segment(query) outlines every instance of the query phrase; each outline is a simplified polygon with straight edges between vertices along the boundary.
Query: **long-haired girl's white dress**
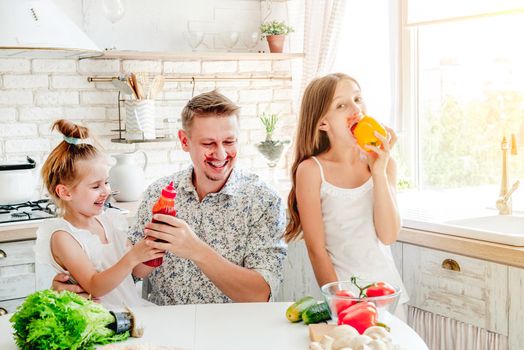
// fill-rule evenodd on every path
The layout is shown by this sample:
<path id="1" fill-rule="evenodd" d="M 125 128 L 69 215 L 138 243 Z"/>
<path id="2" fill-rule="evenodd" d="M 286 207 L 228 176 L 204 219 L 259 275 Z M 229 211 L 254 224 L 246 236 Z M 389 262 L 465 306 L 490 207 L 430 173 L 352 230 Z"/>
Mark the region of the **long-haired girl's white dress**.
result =
<path id="1" fill-rule="evenodd" d="M 389 246 L 384 245 L 377 237 L 373 217 L 373 181 L 372 177 L 362 185 L 356 188 L 347 189 L 334 186 L 325 180 L 322 166 L 316 157 L 312 157 L 320 168 L 321 181 L 320 196 L 326 243 L 326 248 L 334 266 L 338 280 L 349 280 L 353 275 L 371 281 L 385 281 L 401 289 L 399 304 L 406 303 L 409 299 L 399 273 L 396 268 Z"/>

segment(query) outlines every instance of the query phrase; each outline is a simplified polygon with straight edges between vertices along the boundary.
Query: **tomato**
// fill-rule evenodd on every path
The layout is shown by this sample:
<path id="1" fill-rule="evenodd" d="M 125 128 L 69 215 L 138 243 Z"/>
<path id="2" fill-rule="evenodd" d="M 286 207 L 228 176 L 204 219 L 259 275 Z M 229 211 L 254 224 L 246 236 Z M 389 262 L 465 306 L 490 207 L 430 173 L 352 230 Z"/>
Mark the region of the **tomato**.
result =
<path id="1" fill-rule="evenodd" d="M 368 297 L 379 297 L 394 294 L 396 291 L 391 285 L 386 282 L 376 282 L 368 286 L 365 290 L 365 295 Z M 393 302 L 393 298 L 389 300 L 377 300 L 375 304 L 379 307 L 382 307 Z"/>
<path id="2" fill-rule="evenodd" d="M 353 305 L 358 302 L 355 300 L 351 300 L 339 299 L 333 301 L 334 303 L 334 307 L 338 315 L 344 310 L 348 308 L 349 306 Z M 355 298 L 357 297 L 350 291 L 346 290 L 340 290 L 335 293 L 336 296 Z"/>
<path id="3" fill-rule="evenodd" d="M 395 289 L 390 285 L 386 282 L 375 282 L 365 290 L 365 293 L 367 297 L 374 297 L 388 295 L 393 294 L 395 293 Z"/>

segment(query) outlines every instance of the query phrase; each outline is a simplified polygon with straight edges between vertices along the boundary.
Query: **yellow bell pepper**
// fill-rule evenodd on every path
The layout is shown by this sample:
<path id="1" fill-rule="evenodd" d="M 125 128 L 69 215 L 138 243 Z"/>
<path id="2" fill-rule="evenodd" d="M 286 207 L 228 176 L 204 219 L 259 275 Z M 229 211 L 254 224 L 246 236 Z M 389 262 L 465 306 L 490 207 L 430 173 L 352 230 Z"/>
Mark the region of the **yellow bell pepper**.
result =
<path id="1" fill-rule="evenodd" d="M 374 119 L 371 117 L 366 115 L 355 125 L 352 128 L 352 132 L 358 143 L 363 149 L 367 150 L 366 145 L 372 145 L 378 147 L 380 147 L 382 143 L 374 134 L 374 130 L 378 132 L 386 138 L 387 133 L 384 127 Z"/>

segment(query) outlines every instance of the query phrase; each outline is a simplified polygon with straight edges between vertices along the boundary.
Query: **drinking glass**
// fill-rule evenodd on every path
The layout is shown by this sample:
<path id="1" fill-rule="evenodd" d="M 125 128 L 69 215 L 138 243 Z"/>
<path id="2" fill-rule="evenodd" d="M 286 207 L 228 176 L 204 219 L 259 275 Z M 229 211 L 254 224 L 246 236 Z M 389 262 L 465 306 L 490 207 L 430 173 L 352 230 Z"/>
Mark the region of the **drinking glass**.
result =
<path id="1" fill-rule="evenodd" d="M 204 33 L 200 31 L 185 31 L 187 32 L 183 32 L 183 36 L 186 41 L 192 49 L 194 53 L 198 47 L 202 42 L 204 37 Z"/>
<path id="2" fill-rule="evenodd" d="M 115 27 L 115 23 L 122 19 L 125 13 L 125 0 L 102 0 L 102 4 L 104 15 L 112 24 L 112 42 L 110 50 L 115 50 L 116 48 L 115 44 L 116 38 Z"/>
<path id="3" fill-rule="evenodd" d="M 257 45 L 260 39 L 260 33 L 257 31 L 253 31 L 249 32 L 243 32 L 242 35 L 242 39 L 243 43 L 248 50 L 248 51 L 252 52 L 256 51 L 254 49 Z"/>
<path id="4" fill-rule="evenodd" d="M 237 31 L 227 31 L 225 32 L 221 32 L 220 35 L 221 40 L 224 46 L 226 47 L 227 51 L 232 51 L 232 49 L 237 43 L 241 34 Z"/>

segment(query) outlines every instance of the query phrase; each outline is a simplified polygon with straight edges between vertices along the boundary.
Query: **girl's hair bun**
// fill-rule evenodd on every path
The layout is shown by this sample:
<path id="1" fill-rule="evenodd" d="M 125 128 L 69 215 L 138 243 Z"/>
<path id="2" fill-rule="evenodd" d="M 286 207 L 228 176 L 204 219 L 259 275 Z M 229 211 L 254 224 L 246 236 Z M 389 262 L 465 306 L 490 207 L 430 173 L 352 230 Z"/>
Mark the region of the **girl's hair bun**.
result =
<path id="1" fill-rule="evenodd" d="M 52 126 L 50 130 L 57 130 L 61 133 L 66 137 L 69 137 L 81 139 L 87 139 L 89 136 L 89 131 L 86 127 L 80 126 L 68 120 L 64 119 L 57 120 Z"/>

